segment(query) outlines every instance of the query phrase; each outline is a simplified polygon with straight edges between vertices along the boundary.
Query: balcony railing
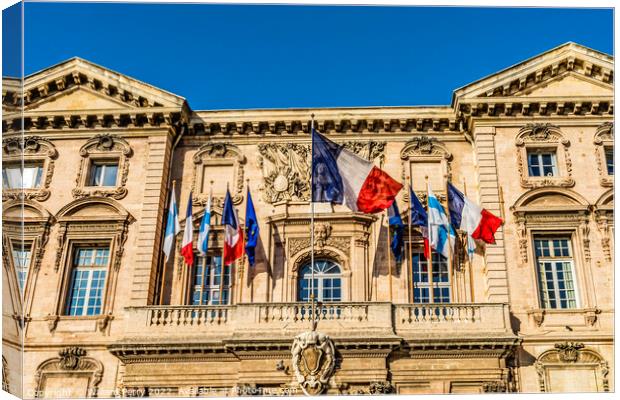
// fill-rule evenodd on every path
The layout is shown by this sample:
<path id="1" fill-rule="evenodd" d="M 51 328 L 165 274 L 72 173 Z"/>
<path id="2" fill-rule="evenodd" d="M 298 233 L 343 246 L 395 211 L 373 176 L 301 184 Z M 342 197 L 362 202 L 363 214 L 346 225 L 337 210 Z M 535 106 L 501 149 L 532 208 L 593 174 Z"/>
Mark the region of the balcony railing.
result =
<path id="1" fill-rule="evenodd" d="M 369 335 L 412 337 L 477 336 L 493 335 L 512 336 L 508 305 L 503 303 L 481 304 L 396 304 L 376 302 L 318 303 L 315 310 L 318 330 L 334 337 L 349 337 Z M 124 333 L 137 337 L 162 336 L 167 338 L 197 336 L 222 338 L 242 336 L 267 337 L 290 336 L 310 328 L 312 308 L 310 303 L 275 303 L 241 304 L 226 306 L 152 306 L 127 308 L 124 317 Z"/>

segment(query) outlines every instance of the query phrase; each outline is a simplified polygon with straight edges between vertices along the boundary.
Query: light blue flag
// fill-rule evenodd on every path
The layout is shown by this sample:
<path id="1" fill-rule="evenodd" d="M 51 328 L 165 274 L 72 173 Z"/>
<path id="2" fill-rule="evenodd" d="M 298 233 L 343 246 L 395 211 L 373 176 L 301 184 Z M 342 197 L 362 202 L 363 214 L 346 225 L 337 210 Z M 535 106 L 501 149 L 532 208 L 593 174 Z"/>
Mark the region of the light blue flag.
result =
<path id="1" fill-rule="evenodd" d="M 211 195 L 210 195 L 206 204 L 204 214 L 201 223 L 199 231 L 198 242 L 198 250 L 201 255 L 204 256 L 207 254 L 210 228 L 211 210 Z"/>
<path id="2" fill-rule="evenodd" d="M 170 194 L 170 200 L 168 214 L 164 239 L 163 251 L 165 255 L 165 259 L 168 260 L 173 248 L 175 237 L 180 231 L 181 229 L 178 217 L 178 212 L 176 202 L 174 186 L 173 187 Z"/>
<path id="3" fill-rule="evenodd" d="M 454 252 L 455 237 L 455 233 L 441 204 L 429 186 L 428 189 L 428 212 L 429 238 L 430 246 L 438 253 L 442 254 L 445 258 L 449 258 Z"/>

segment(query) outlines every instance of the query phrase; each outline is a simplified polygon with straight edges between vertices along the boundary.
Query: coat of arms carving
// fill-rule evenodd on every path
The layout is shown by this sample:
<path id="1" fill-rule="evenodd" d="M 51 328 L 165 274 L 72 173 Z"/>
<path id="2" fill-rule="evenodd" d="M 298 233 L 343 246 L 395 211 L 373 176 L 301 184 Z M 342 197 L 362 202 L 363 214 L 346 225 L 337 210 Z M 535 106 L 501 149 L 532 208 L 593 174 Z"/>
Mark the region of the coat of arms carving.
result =
<path id="1" fill-rule="evenodd" d="M 322 393 L 326 388 L 329 380 L 334 372 L 335 364 L 335 348 L 333 342 L 327 335 L 314 331 L 307 331 L 295 337 L 292 348 L 292 363 L 296 378 L 302 389 L 306 395 L 317 395 Z"/>

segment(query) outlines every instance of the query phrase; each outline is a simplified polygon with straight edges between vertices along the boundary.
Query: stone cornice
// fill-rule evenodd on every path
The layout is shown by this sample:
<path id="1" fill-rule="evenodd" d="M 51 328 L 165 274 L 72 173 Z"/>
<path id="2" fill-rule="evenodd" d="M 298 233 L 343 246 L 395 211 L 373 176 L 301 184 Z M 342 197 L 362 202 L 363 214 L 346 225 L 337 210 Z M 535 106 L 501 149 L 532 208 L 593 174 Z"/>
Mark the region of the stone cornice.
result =
<path id="1" fill-rule="evenodd" d="M 366 132 L 370 133 L 381 132 L 461 132 L 461 124 L 450 107 L 437 107 L 389 107 L 355 108 L 256 110 L 204 111 L 198 111 L 193 114 L 190 123 L 189 135 L 195 135 L 238 134 L 242 135 L 273 134 L 291 134 L 310 133 L 311 115 L 315 113 L 315 128 L 323 133 L 331 133 Z"/>

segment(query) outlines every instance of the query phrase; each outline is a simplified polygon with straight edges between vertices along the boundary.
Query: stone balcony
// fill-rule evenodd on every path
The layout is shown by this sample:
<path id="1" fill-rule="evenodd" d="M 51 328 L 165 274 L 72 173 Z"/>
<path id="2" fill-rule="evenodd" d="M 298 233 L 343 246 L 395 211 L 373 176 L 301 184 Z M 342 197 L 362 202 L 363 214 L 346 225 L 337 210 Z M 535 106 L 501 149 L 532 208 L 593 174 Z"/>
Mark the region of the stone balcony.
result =
<path id="1" fill-rule="evenodd" d="M 123 338 L 109 346 L 110 351 L 124 361 L 145 356 L 166 357 L 172 354 L 185 354 L 189 357 L 208 354 L 236 354 L 268 350 L 287 353 L 294 336 L 311 328 L 312 306 L 308 303 L 256 303 L 225 306 L 151 306 L 126 308 L 122 323 Z M 316 309 L 317 330 L 332 337 L 340 349 L 374 349 L 389 352 L 398 347 L 410 352 L 446 351 L 454 353 L 486 351 L 497 355 L 504 354 L 519 342 L 510 325 L 509 307 L 506 303 L 478 304 L 395 304 L 383 302 L 340 302 L 317 304 Z"/>

